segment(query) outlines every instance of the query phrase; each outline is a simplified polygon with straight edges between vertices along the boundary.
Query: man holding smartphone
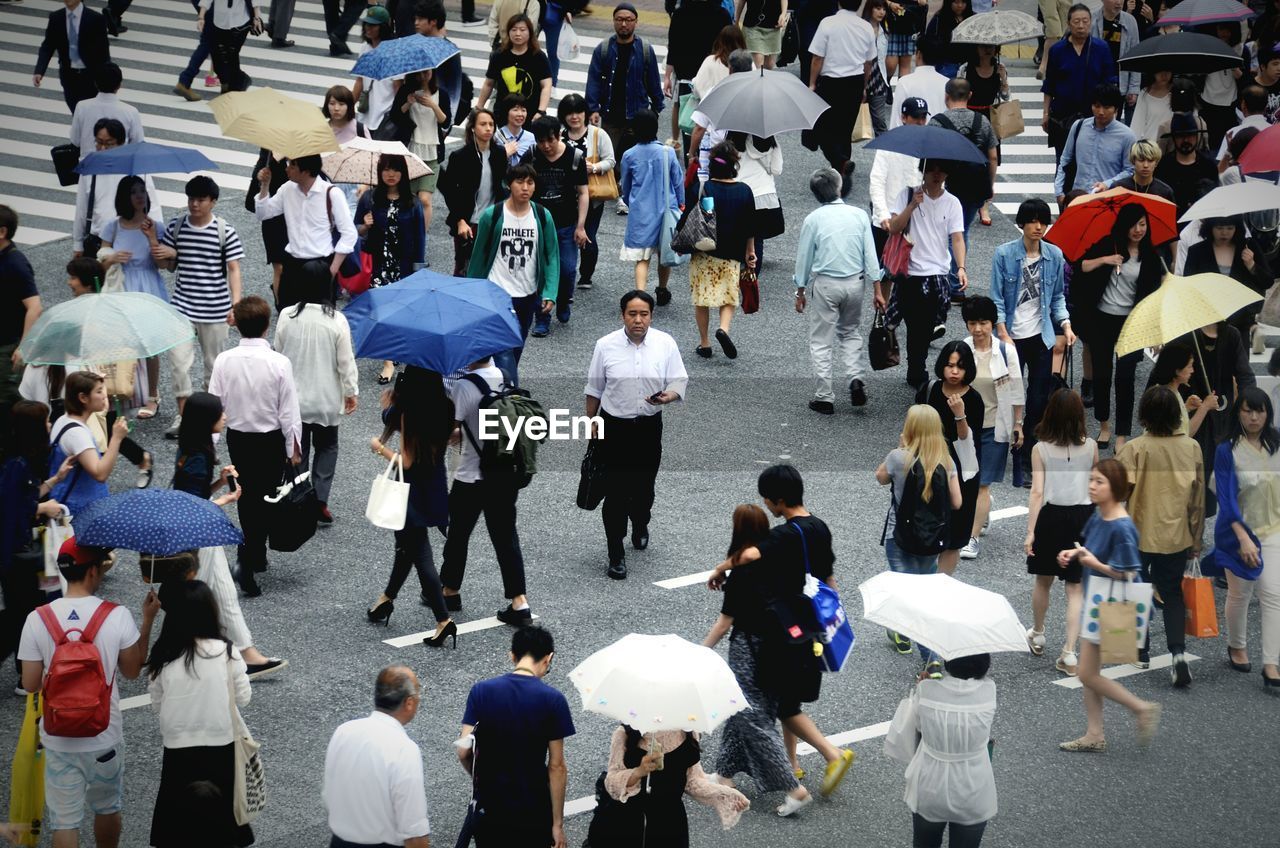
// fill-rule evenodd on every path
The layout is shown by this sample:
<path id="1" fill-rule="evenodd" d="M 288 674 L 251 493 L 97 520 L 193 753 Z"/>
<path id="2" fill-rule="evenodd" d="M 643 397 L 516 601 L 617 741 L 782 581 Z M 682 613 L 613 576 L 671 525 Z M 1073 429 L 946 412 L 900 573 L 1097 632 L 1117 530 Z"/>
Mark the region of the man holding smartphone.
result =
<path id="1" fill-rule="evenodd" d="M 657 475 L 661 462 L 662 406 L 683 399 L 689 379 L 676 344 L 670 334 L 650 328 L 655 302 L 653 296 L 643 290 L 631 290 L 620 299 L 623 327 L 599 339 L 595 346 L 585 389 L 586 414 L 603 418 L 603 432 L 595 432 L 592 437 L 602 439 L 603 459 L 607 475 L 606 494 L 601 508 L 609 555 L 608 576 L 618 581 L 627 578 L 623 543 L 630 523 L 633 549 L 646 550 Z"/>

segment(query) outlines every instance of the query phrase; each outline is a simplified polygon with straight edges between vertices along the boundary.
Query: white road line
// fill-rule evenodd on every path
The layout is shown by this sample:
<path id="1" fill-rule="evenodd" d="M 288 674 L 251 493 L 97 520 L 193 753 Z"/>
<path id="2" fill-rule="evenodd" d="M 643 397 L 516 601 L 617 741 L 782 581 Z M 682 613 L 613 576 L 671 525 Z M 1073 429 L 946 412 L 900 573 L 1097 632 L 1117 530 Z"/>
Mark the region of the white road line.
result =
<path id="1" fill-rule="evenodd" d="M 993 522 L 1025 515 L 1029 514 L 1029 509 L 1025 506 L 1013 506 L 1005 508 L 994 510 L 990 512 L 990 520 Z"/>
<path id="2" fill-rule="evenodd" d="M 698 584 L 705 583 L 710 577 L 713 571 L 704 571 L 698 573 L 659 581 L 655 581 L 653 585 L 666 589 L 675 589 Z"/>
<path id="3" fill-rule="evenodd" d="M 458 634 L 460 635 L 497 627 L 503 627 L 508 626 L 495 617 L 490 617 L 458 624 Z M 408 647 L 414 645 L 421 645 L 424 638 L 434 635 L 434 629 L 412 634 L 383 640 L 384 643 L 398 648 Z M 533 614 L 533 619 L 537 620 L 539 616 Z"/>
<path id="4" fill-rule="evenodd" d="M 1140 669 L 1130 664 L 1110 667 L 1105 669 L 1101 672 L 1102 676 L 1114 680 L 1156 670 L 1169 668 L 1172 663 L 1172 654 L 1165 654 L 1151 658 L 1149 669 Z M 1075 677 L 1066 677 L 1054 681 L 1055 685 L 1070 689 L 1080 689 L 1083 684 Z M 1190 662 L 1202 659 L 1192 653 L 1184 653 L 1185 658 Z"/>
<path id="5" fill-rule="evenodd" d="M 144 694 L 120 699 L 120 709 L 123 711 L 148 706 L 151 704 L 151 695 L 148 693 Z"/>

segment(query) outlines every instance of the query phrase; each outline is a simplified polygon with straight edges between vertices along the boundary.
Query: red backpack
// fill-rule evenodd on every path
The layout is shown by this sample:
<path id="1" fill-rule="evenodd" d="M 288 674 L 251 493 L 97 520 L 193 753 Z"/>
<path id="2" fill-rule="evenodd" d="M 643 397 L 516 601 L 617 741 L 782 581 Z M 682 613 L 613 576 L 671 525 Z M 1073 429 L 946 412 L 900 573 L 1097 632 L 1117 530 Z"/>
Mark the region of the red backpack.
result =
<path id="1" fill-rule="evenodd" d="M 39 606 L 37 610 L 56 645 L 43 685 L 44 703 L 43 718 L 45 731 L 54 736 L 78 738 L 93 737 L 105 732 L 110 724 L 112 681 L 107 682 L 99 649 L 93 643 L 103 623 L 117 605 L 103 600 L 83 629 L 73 628 L 64 632 L 49 605 Z M 70 641 L 67 636 L 72 632 L 80 633 L 79 641 Z"/>

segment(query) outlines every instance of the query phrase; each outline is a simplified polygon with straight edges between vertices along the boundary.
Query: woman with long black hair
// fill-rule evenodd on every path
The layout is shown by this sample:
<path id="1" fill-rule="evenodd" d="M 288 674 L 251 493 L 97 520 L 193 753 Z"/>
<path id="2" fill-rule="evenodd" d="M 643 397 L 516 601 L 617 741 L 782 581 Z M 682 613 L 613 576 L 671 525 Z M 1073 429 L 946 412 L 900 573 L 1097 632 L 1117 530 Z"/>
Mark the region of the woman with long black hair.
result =
<path id="1" fill-rule="evenodd" d="M 1124 323 L 1135 306 L 1158 287 L 1166 268 L 1151 239 L 1147 213 L 1141 204 L 1132 203 L 1120 208 L 1110 233 L 1091 246 L 1076 265 L 1072 281 L 1073 301 L 1078 309 L 1087 310 L 1090 320 L 1082 322 L 1091 326 L 1089 342 L 1093 368 L 1094 414 L 1101 427 L 1097 442 L 1100 449 L 1108 448 L 1111 440 L 1112 384 L 1114 374 L 1116 413 L 1116 451 L 1131 434 L 1133 416 L 1136 369 L 1142 354 L 1138 350 L 1116 357 L 1115 346 Z"/>
<path id="2" fill-rule="evenodd" d="M 1265 260 L 1265 253 L 1257 244 L 1255 239 L 1246 235 L 1244 215 L 1236 215 L 1203 219 L 1199 225 L 1200 241 L 1188 247 L 1182 275 L 1189 276 L 1202 273 L 1218 273 L 1228 276 L 1264 296 L 1274 282 L 1274 273 Z M 1239 331 L 1242 338 L 1251 339 L 1258 326 L 1257 318 L 1262 306 L 1260 302 L 1240 310 L 1229 318 L 1228 322 Z"/>
<path id="3" fill-rule="evenodd" d="M 936 65 L 937 72 L 950 79 L 956 77 L 960 66 L 972 60 L 974 55 L 973 44 L 952 44 L 952 34 L 961 23 L 975 14 L 972 0 L 948 0 L 926 25 L 924 32 L 925 36 L 935 36 L 944 47 L 942 55 L 943 60 Z"/>

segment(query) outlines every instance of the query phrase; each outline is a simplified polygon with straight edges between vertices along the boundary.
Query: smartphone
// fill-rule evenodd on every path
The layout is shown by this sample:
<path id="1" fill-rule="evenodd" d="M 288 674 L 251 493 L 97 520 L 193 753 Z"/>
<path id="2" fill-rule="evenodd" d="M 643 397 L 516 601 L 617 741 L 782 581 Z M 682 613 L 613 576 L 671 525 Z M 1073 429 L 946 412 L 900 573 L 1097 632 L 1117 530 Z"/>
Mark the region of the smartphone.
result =
<path id="1" fill-rule="evenodd" d="M 646 399 L 649 403 L 654 404 L 660 403 L 660 397 L 663 392 L 659 391 L 650 396 Z"/>
<path id="2" fill-rule="evenodd" d="M 227 477 L 227 486 L 229 492 L 233 493 L 237 490 L 238 486 L 237 477 L 233 475 Z"/>

